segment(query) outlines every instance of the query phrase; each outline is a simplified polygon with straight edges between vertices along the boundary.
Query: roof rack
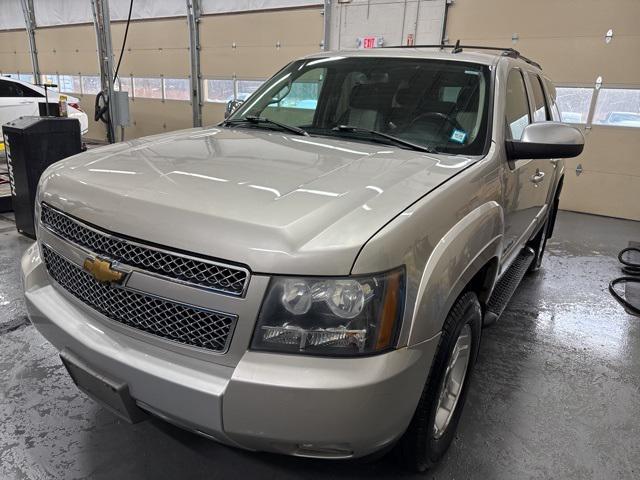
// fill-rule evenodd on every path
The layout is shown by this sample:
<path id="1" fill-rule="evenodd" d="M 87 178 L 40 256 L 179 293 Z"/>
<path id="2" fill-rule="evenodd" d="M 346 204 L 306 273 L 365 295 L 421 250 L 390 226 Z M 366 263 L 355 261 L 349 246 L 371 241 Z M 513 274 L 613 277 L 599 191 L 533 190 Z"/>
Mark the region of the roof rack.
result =
<path id="1" fill-rule="evenodd" d="M 459 39 L 454 45 L 444 44 L 406 45 L 381 47 L 384 48 L 438 48 L 441 50 L 448 49 L 452 49 L 451 53 L 455 54 L 463 52 L 464 49 L 481 50 L 489 50 L 502 52 L 502 56 L 507 56 L 513 58 L 517 58 L 522 60 L 529 64 L 541 69 L 540 64 L 524 56 L 518 51 L 512 48 L 485 46 L 465 45 L 461 45 Z"/>

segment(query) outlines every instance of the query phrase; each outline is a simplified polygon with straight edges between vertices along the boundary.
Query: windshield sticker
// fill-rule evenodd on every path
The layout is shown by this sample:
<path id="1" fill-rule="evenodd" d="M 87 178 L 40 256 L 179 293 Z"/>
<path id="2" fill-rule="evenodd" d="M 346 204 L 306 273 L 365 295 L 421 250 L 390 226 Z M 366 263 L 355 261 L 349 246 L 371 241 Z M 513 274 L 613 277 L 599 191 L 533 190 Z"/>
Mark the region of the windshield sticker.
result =
<path id="1" fill-rule="evenodd" d="M 462 144 L 464 144 L 467 136 L 467 133 L 461 130 L 455 129 L 454 129 L 450 137 L 450 140 L 457 143 Z"/>

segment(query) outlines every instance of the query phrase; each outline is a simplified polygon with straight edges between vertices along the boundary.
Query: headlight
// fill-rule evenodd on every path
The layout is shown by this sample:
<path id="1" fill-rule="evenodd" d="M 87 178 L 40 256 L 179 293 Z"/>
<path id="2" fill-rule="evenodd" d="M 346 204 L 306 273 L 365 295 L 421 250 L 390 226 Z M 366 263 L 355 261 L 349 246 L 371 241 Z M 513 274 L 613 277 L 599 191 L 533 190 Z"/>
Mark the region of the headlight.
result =
<path id="1" fill-rule="evenodd" d="M 400 269 L 389 272 L 370 276 L 330 278 L 314 277 L 274 277 L 270 284 L 262 306 L 252 341 L 252 349 L 320 355 L 366 355 L 387 350 L 395 346 L 403 312 L 405 291 L 404 269 Z"/>

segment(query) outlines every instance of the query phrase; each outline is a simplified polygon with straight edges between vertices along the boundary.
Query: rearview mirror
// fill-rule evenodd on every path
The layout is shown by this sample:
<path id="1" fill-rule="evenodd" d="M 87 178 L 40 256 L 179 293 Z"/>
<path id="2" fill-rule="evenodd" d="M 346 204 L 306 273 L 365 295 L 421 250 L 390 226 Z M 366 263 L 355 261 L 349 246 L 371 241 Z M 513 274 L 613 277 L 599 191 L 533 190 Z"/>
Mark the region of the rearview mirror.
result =
<path id="1" fill-rule="evenodd" d="M 584 136 L 580 130 L 572 126 L 558 122 L 540 122 L 526 126 L 519 141 L 509 139 L 506 143 L 507 156 L 510 160 L 527 159 L 573 158 L 581 154 L 584 147 Z"/>
<path id="2" fill-rule="evenodd" d="M 242 100 L 231 100 L 227 102 L 224 114 L 224 118 L 226 119 L 240 106 L 245 102 Z"/>
<path id="3" fill-rule="evenodd" d="M 288 83 L 281 88 L 272 98 L 269 103 L 269 105 L 276 104 L 280 102 L 290 93 L 291 89 L 291 83 Z"/>

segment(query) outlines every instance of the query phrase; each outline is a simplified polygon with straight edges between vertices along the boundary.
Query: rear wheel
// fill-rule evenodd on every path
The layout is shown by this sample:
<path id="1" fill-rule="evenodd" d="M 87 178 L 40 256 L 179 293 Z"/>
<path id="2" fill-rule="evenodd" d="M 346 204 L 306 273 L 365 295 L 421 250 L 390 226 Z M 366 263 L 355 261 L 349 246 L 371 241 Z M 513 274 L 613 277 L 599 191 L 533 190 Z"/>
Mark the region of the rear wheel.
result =
<path id="1" fill-rule="evenodd" d="M 479 348 L 482 320 L 481 308 L 475 292 L 466 292 L 458 298 L 446 319 L 435 358 L 421 398 L 413 418 L 407 430 L 397 445 L 397 454 L 403 466 L 410 470 L 422 472 L 428 469 L 440 460 L 453 440 L 455 432 L 466 398 L 471 376 Z"/>

